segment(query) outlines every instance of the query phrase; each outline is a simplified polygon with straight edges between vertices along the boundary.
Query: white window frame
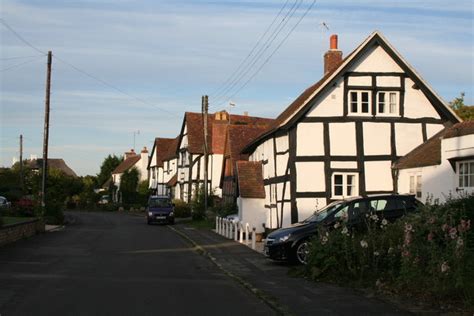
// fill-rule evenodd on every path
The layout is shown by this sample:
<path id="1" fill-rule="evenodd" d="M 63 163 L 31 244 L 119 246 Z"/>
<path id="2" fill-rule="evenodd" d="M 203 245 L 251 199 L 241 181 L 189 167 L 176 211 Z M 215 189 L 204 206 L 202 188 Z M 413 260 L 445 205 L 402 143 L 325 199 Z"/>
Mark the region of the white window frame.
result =
<path id="1" fill-rule="evenodd" d="M 474 167 L 471 167 L 471 164 L 474 164 L 474 160 L 466 160 L 464 161 L 460 161 L 456 163 L 456 179 L 457 187 L 463 189 L 473 189 L 474 187 Z M 467 173 L 462 172 L 464 173 L 461 174 L 461 166 L 465 166 L 463 165 L 467 165 Z"/>
<path id="2" fill-rule="evenodd" d="M 368 116 L 372 115 L 372 110 L 371 112 L 372 106 L 371 101 L 372 95 L 372 91 L 368 90 L 349 90 L 348 93 L 348 111 L 349 115 L 360 116 Z M 367 93 L 368 97 L 368 112 L 362 112 L 362 95 L 363 93 Z M 357 111 L 355 112 L 352 111 L 352 93 L 357 93 Z"/>
<path id="3" fill-rule="evenodd" d="M 421 199 L 422 197 L 422 182 L 423 182 L 421 173 L 411 173 L 409 176 L 409 193 L 415 195 L 415 197 Z"/>
<path id="4" fill-rule="evenodd" d="M 343 198 L 357 196 L 359 195 L 358 180 L 358 173 L 344 172 L 335 172 L 332 176 L 331 189 L 332 187 L 332 197 L 335 198 Z M 342 175 L 343 179 L 342 186 L 342 195 L 336 195 L 336 191 L 335 188 L 336 184 L 335 181 L 335 177 L 339 175 Z M 351 195 L 347 195 L 348 189 L 347 191 L 348 183 L 348 176 L 354 176 L 353 183 L 352 182 L 353 191 Z"/>
<path id="5" fill-rule="evenodd" d="M 376 114 L 379 116 L 400 116 L 400 93 L 397 91 L 378 91 L 376 97 Z M 385 101 L 384 103 L 385 107 L 385 111 L 381 113 L 379 106 L 380 106 L 379 101 L 380 103 L 380 96 L 381 92 L 385 94 Z M 392 103 L 390 101 L 390 94 L 394 94 L 396 99 L 394 103 L 396 107 L 394 112 L 390 112 Z"/>

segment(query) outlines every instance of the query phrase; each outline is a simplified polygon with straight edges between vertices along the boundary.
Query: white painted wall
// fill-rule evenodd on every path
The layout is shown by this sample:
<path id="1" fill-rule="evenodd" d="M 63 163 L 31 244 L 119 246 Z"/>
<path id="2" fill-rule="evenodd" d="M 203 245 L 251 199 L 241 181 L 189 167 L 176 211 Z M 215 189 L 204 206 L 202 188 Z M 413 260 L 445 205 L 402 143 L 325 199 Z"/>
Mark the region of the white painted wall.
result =
<path id="1" fill-rule="evenodd" d="M 356 155 L 356 142 L 355 123 L 351 122 L 346 123 L 332 123 L 329 125 L 330 137 L 330 149 L 331 155 Z"/>
<path id="2" fill-rule="evenodd" d="M 391 138 L 390 123 L 378 123 L 364 122 L 363 125 L 364 151 L 364 155 L 391 155 Z"/>
<path id="3" fill-rule="evenodd" d="M 297 156 L 324 155 L 324 150 L 323 123 L 299 123 L 297 126 Z"/>
<path id="4" fill-rule="evenodd" d="M 391 168 L 391 161 L 372 161 L 364 163 L 365 173 L 366 191 L 389 191 L 393 190 L 393 186 Z"/>
<path id="5" fill-rule="evenodd" d="M 385 51 L 382 47 L 378 46 L 367 50 L 367 52 L 352 66 L 350 71 L 359 72 L 398 72 L 402 73 L 403 71 L 398 65 Z"/>
<path id="6" fill-rule="evenodd" d="M 297 192 L 320 192 L 326 190 L 325 183 L 324 162 L 296 162 L 297 178 Z"/>
<path id="7" fill-rule="evenodd" d="M 427 117 L 440 118 L 440 117 L 429 101 L 421 90 L 413 89 L 414 82 L 410 78 L 406 78 L 405 81 L 406 92 L 405 93 L 405 116 L 409 118 L 416 118 Z"/>
<path id="8" fill-rule="evenodd" d="M 396 145 L 397 156 L 403 156 L 418 146 L 423 143 L 423 140 L 421 124 L 409 123 L 395 123 Z"/>
<path id="9" fill-rule="evenodd" d="M 343 83 L 343 79 L 339 79 L 335 86 L 336 87 L 332 87 L 319 98 L 314 105 L 307 115 L 309 117 L 318 117 L 339 116 L 343 116 L 343 107 L 342 107 L 344 95 Z"/>
<path id="10" fill-rule="evenodd" d="M 263 224 L 265 224 L 267 219 L 266 210 L 264 207 L 263 199 L 259 199 L 245 198 L 237 197 L 237 203 L 239 211 L 238 215 L 240 220 L 244 223 L 249 223 L 251 228 L 255 227 L 257 233 L 263 233 L 264 229 Z"/>
<path id="11" fill-rule="evenodd" d="M 439 200 L 439 202 L 444 202 L 450 195 L 454 197 L 464 194 L 470 194 L 474 193 L 474 188 L 465 188 L 462 190 L 458 190 L 458 179 L 457 170 L 454 170 L 447 159 L 454 158 L 466 157 L 474 155 L 474 135 L 465 135 L 465 136 L 443 139 L 441 142 L 441 165 L 423 167 L 419 168 L 403 169 L 399 171 L 398 185 L 400 193 L 409 193 L 410 176 L 416 174 L 421 174 L 422 178 L 422 195 L 421 199 L 424 203 L 428 197 Z"/>

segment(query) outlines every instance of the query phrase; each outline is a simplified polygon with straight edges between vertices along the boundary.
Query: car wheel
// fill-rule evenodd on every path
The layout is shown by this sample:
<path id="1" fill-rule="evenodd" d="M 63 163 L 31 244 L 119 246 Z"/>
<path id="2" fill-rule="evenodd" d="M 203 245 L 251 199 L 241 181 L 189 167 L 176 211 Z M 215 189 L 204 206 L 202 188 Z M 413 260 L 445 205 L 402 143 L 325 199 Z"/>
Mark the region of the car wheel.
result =
<path id="1" fill-rule="evenodd" d="M 300 242 L 299 242 L 297 246 L 296 245 L 295 255 L 297 262 L 301 264 L 305 265 L 308 263 L 310 251 L 310 243 L 308 240 L 304 240 Z"/>

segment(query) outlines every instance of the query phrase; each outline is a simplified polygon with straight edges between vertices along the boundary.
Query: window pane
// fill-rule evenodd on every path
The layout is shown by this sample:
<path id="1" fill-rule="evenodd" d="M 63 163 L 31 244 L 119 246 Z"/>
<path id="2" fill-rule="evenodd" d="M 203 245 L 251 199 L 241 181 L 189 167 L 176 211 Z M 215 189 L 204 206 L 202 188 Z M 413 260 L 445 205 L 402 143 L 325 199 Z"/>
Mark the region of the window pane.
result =
<path id="1" fill-rule="evenodd" d="M 361 94 L 362 98 L 362 102 L 368 102 L 369 100 L 368 92 L 362 92 Z"/>
<path id="2" fill-rule="evenodd" d="M 357 92 L 352 92 L 350 93 L 351 97 L 351 112 L 355 113 L 359 111 L 357 109 L 358 107 L 357 103 L 358 101 L 358 97 Z"/>
<path id="3" fill-rule="evenodd" d="M 386 205 L 387 205 L 387 200 L 385 199 L 378 199 L 380 200 L 375 200 L 371 201 L 371 205 L 372 211 L 379 211 L 384 210 Z"/>
<path id="4" fill-rule="evenodd" d="M 470 165 L 469 170 L 470 174 L 474 174 L 474 162 L 471 162 Z"/>
<path id="5" fill-rule="evenodd" d="M 409 192 L 410 194 L 414 194 L 415 192 L 415 178 L 414 176 L 410 176 Z"/>
<path id="6" fill-rule="evenodd" d="M 464 177 L 464 187 L 468 187 L 469 185 L 469 177 L 470 176 L 466 175 Z"/>
<path id="7" fill-rule="evenodd" d="M 379 93 L 379 97 L 378 99 L 379 105 L 378 103 L 379 108 L 379 110 L 378 108 L 379 113 L 384 113 L 385 111 L 385 93 L 381 92 L 383 93 Z"/>
<path id="8" fill-rule="evenodd" d="M 342 185 L 338 186 L 336 185 L 334 189 L 335 189 L 334 191 L 334 195 L 338 196 L 342 196 L 343 194 L 343 187 Z"/>
<path id="9" fill-rule="evenodd" d="M 390 112 L 391 114 L 395 114 L 397 111 L 397 97 L 396 93 L 390 93 L 389 96 L 390 108 Z"/>
<path id="10" fill-rule="evenodd" d="M 343 181 L 343 176 L 341 175 L 335 175 L 334 177 L 334 181 L 335 185 L 342 185 Z"/>
<path id="11" fill-rule="evenodd" d="M 368 113 L 369 111 L 369 96 L 368 92 L 362 92 L 362 110 L 361 108 L 362 113 Z"/>
<path id="12" fill-rule="evenodd" d="M 464 187 L 463 178 L 464 177 L 460 175 L 459 178 L 459 187 Z"/>
<path id="13" fill-rule="evenodd" d="M 470 187 L 474 187 L 474 175 L 471 174 L 469 180 L 470 178 L 470 181 L 467 186 Z"/>

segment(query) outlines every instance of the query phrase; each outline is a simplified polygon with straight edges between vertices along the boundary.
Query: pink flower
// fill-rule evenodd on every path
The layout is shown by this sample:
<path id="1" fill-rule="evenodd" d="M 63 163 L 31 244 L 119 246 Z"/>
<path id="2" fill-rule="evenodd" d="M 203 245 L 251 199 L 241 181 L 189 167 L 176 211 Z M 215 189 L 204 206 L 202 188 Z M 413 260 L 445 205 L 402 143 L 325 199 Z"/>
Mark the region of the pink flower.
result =
<path id="1" fill-rule="evenodd" d="M 452 239 L 456 239 L 457 237 L 457 229 L 454 227 L 452 227 L 449 231 L 449 235 L 451 238 Z"/>
<path id="2" fill-rule="evenodd" d="M 413 226 L 411 224 L 407 223 L 405 223 L 405 232 L 409 232 L 413 231 Z"/>
<path id="3" fill-rule="evenodd" d="M 321 244 L 324 245 L 328 242 L 328 237 L 324 236 L 323 237 L 321 240 Z"/>
<path id="4" fill-rule="evenodd" d="M 450 268 L 446 261 L 442 263 L 441 268 L 441 272 L 444 273 L 448 272 Z"/>
<path id="5" fill-rule="evenodd" d="M 409 231 L 405 233 L 404 245 L 409 245 L 411 243 L 412 239 L 412 235 L 410 231 Z"/>
<path id="6" fill-rule="evenodd" d="M 427 237 L 427 238 L 428 241 L 432 241 L 434 237 L 434 233 L 432 232 L 430 232 Z"/>
<path id="7" fill-rule="evenodd" d="M 462 233 L 468 231 L 470 228 L 471 220 L 467 220 L 467 221 L 463 219 L 462 221 L 461 219 L 461 223 L 458 226 L 458 231 Z"/>
<path id="8" fill-rule="evenodd" d="M 446 231 L 451 227 L 449 225 L 445 223 L 445 225 L 444 223 L 441 227 L 442 231 Z"/>
<path id="9" fill-rule="evenodd" d="M 405 257 L 410 257 L 410 252 L 408 250 L 404 250 L 402 253 L 402 256 Z"/>
<path id="10" fill-rule="evenodd" d="M 429 224 L 434 224 L 436 220 L 435 217 L 430 217 L 428 221 Z"/>
<path id="11" fill-rule="evenodd" d="M 458 248 L 458 249 L 462 247 L 464 244 L 464 242 L 462 238 L 460 236 L 457 240 L 456 244 L 456 248 Z"/>

